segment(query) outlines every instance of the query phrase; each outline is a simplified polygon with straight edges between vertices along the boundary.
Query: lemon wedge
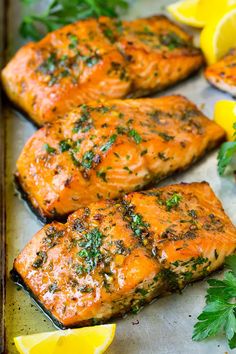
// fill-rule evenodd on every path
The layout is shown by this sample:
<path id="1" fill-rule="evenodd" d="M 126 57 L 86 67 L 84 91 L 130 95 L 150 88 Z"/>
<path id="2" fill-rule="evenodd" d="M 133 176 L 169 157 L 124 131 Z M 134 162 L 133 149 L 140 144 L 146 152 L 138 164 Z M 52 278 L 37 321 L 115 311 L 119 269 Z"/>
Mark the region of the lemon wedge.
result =
<path id="1" fill-rule="evenodd" d="M 93 354 L 102 354 L 108 347 L 114 338 L 116 326 L 115 324 L 110 324 L 108 325 L 90 327 L 86 327 L 77 329 L 72 329 L 41 333 L 32 335 L 22 336 L 14 338 L 14 340 L 17 350 L 22 354 Z"/>
<path id="2" fill-rule="evenodd" d="M 221 19 L 217 18 L 208 23 L 205 27 L 201 33 L 200 40 L 200 45 L 203 52 L 207 60 L 208 64 L 212 64 L 216 62 L 224 56 L 229 50 L 231 48 L 236 46 L 236 8 L 233 8 L 222 16 Z"/>
<path id="3" fill-rule="evenodd" d="M 229 140 L 233 140 L 235 139 L 234 132 L 235 134 L 235 130 L 233 127 L 234 123 L 236 123 L 236 103 L 235 101 L 225 100 L 220 100 L 215 104 L 214 113 L 214 118 L 215 122 L 219 124 L 222 128 L 224 128 L 227 134 L 227 139 Z"/>
<path id="4" fill-rule="evenodd" d="M 207 24 L 213 19 L 217 19 L 219 18 L 228 11 L 234 7 L 236 7 L 236 0 L 214 0 L 214 2 L 211 0 L 198 0 L 198 2 L 196 10 L 196 14 L 197 18 L 205 24 Z"/>
<path id="5" fill-rule="evenodd" d="M 167 9 L 174 18 L 179 21 L 187 25 L 189 25 L 195 27 L 201 28 L 204 26 L 205 22 L 200 19 L 198 15 L 200 13 L 197 11 L 198 1 L 200 0 L 182 0 L 184 1 L 179 1 L 168 6 Z"/>

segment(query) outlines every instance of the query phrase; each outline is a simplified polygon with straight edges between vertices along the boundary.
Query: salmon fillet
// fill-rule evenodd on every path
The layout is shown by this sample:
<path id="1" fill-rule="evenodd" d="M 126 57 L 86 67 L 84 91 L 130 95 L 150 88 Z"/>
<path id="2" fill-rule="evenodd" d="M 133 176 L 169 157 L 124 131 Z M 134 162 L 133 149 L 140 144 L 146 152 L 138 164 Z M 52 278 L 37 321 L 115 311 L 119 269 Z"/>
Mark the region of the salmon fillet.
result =
<path id="1" fill-rule="evenodd" d="M 2 82 L 5 90 L 10 99 L 20 108 L 27 113 L 37 125 L 42 125 L 46 122 L 51 122 L 67 113 L 74 107 L 92 100 L 103 98 L 110 99 L 131 96 L 143 96 L 163 89 L 187 77 L 201 66 L 203 62 L 203 57 L 199 49 L 193 48 L 191 36 L 169 20 L 164 16 L 154 16 L 128 22 L 102 17 L 98 19 L 89 19 L 72 24 L 50 33 L 43 39 L 36 43 L 29 43 L 22 47 L 2 71 Z"/>
<path id="2" fill-rule="evenodd" d="M 123 315 L 129 311 L 137 312 L 143 305 L 158 296 L 183 288 L 186 284 L 201 278 L 222 266 L 225 258 L 236 250 L 236 230 L 225 213 L 220 202 L 206 182 L 199 183 L 172 185 L 144 192 L 136 192 L 126 195 L 118 201 L 98 201 L 78 210 L 69 216 L 66 224 L 55 222 L 46 226 L 37 233 L 15 260 L 12 274 L 15 281 L 24 286 L 50 316 L 58 326 L 63 328 L 89 325 L 105 322 L 113 317 Z"/>
<path id="3" fill-rule="evenodd" d="M 221 90 L 230 93 L 231 95 L 236 97 L 236 48 L 229 51 L 229 52 L 223 59 L 216 63 L 208 67 L 205 72 L 205 76 L 209 83 Z"/>
<path id="4" fill-rule="evenodd" d="M 162 98 L 144 99 L 112 100 L 103 102 L 93 102 L 73 110 L 63 118 L 38 130 L 27 142 L 17 162 L 16 178 L 27 199 L 43 220 L 60 219 L 80 207 L 103 198 L 113 199 L 124 193 L 140 189 L 152 182 L 156 182 L 165 177 L 179 170 L 186 168 L 206 152 L 221 142 L 225 134 L 222 128 L 208 119 L 197 109 L 195 105 L 182 96 L 167 96 Z"/>

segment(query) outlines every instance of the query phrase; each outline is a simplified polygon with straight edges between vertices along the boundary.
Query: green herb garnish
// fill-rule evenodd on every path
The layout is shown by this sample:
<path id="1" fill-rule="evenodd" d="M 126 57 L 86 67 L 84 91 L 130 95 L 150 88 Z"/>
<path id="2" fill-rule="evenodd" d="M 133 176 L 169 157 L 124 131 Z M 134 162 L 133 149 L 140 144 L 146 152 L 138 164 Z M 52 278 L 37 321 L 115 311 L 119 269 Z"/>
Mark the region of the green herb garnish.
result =
<path id="1" fill-rule="evenodd" d="M 59 147 L 61 152 L 63 152 L 67 151 L 71 148 L 72 144 L 71 140 L 69 139 L 65 139 L 67 140 L 63 140 L 59 142 Z"/>
<path id="2" fill-rule="evenodd" d="M 105 152 L 110 149 L 111 146 L 113 145 L 117 138 L 117 135 L 115 134 L 113 134 L 107 142 L 108 143 L 106 143 L 102 146 L 101 146 L 100 150 L 103 152 Z"/>
<path id="3" fill-rule="evenodd" d="M 170 51 L 176 48 L 177 48 L 181 47 L 186 46 L 186 42 L 181 38 L 174 32 L 171 32 L 160 36 L 160 41 L 162 45 L 167 46 Z"/>
<path id="4" fill-rule="evenodd" d="M 100 248 L 102 244 L 102 239 L 104 236 L 99 230 L 98 228 L 95 228 L 83 236 L 83 240 L 79 243 L 79 246 L 83 248 L 79 251 L 78 256 L 84 259 L 87 265 L 86 270 L 89 273 L 97 266 L 98 262 L 102 260 L 102 256 Z"/>
<path id="5" fill-rule="evenodd" d="M 168 211 L 169 211 L 174 207 L 178 206 L 180 201 L 181 201 L 182 197 L 180 194 L 175 193 L 168 199 L 167 199 L 165 203 Z"/>
<path id="6" fill-rule="evenodd" d="M 159 132 L 158 135 L 162 138 L 163 138 L 164 141 L 168 142 L 174 139 L 174 136 L 171 136 L 163 132 Z"/>
<path id="7" fill-rule="evenodd" d="M 42 267 L 43 264 L 46 263 L 48 256 L 47 258 L 47 253 L 44 251 L 40 251 L 36 253 L 36 257 L 37 256 L 34 261 L 32 265 L 34 268 L 38 268 Z"/>
<path id="8" fill-rule="evenodd" d="M 105 182 L 107 182 L 107 178 L 106 173 L 105 171 L 97 171 L 97 173 L 96 173 L 99 178 L 100 178 Z"/>
<path id="9" fill-rule="evenodd" d="M 56 149 L 52 147 L 48 144 L 46 144 L 48 143 L 44 144 L 44 149 L 45 149 L 47 153 L 52 154 L 54 154 L 56 151 Z"/>
<path id="10" fill-rule="evenodd" d="M 209 286 L 206 297 L 206 304 L 202 312 L 198 317 L 199 321 L 195 324 L 192 339 L 196 341 L 200 341 L 223 332 L 227 338 L 230 349 L 236 349 L 236 275 L 236 255 L 234 255 L 226 258 L 226 264 L 230 271 L 227 271 L 224 275 L 224 279 L 222 280 L 209 279 L 208 282 Z"/>
<path id="11" fill-rule="evenodd" d="M 90 169 L 92 166 L 93 159 L 95 155 L 93 151 L 88 151 L 83 155 L 81 165 L 87 169 Z"/>
<path id="12" fill-rule="evenodd" d="M 128 5 L 127 0 L 73 0 L 69 1 L 59 0 L 51 0 L 45 10 L 40 14 L 30 14 L 24 17 L 20 27 L 20 34 L 25 38 L 30 38 L 38 41 L 44 35 L 48 32 L 50 32 L 60 27 L 76 21 L 90 17 L 97 17 L 102 16 L 117 17 L 118 15 L 117 9 L 127 9 Z M 22 0 L 27 5 L 41 2 L 36 0 Z M 70 44 L 72 48 L 76 48 L 76 43 L 72 40 Z M 43 31 L 39 30 L 43 28 Z"/>
<path id="13" fill-rule="evenodd" d="M 142 138 L 141 137 L 137 131 L 133 129 L 132 128 L 129 132 L 129 136 L 131 136 L 134 140 L 136 143 L 137 144 L 141 143 L 142 142 Z"/>
<path id="14" fill-rule="evenodd" d="M 231 163 L 234 153 L 236 153 L 236 141 L 234 142 L 226 142 L 221 145 L 218 155 L 217 160 L 218 158 L 218 171 L 221 176 L 224 175 L 226 167 Z"/>
<path id="15" fill-rule="evenodd" d="M 236 152 L 236 121 L 233 125 L 234 130 L 235 128 L 234 138 L 235 136 L 235 141 L 231 142 L 226 142 L 221 145 L 217 158 L 218 160 L 218 171 L 221 176 L 224 175 L 227 166 L 228 166 L 231 164 L 233 157 Z"/>

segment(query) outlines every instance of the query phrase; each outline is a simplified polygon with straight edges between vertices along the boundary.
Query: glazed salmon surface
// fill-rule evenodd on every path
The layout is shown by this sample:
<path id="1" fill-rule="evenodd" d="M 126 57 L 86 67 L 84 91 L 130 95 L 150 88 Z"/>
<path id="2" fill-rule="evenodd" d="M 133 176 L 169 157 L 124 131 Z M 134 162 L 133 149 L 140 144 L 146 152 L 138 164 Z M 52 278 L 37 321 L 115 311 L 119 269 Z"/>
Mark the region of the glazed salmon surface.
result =
<path id="1" fill-rule="evenodd" d="M 236 48 L 231 50 L 230 50 L 228 54 L 222 59 L 218 62 L 208 67 L 205 72 L 205 76 L 206 78 L 212 85 L 221 90 L 227 92 L 236 97 Z"/>
<path id="2" fill-rule="evenodd" d="M 182 96 L 167 96 L 162 98 L 144 99 L 114 100 L 103 102 L 95 102 L 81 106 L 69 113 L 63 118 L 38 130 L 27 142 L 18 160 L 16 177 L 29 202 L 42 218 L 51 219 L 59 219 L 80 207 L 103 198 L 116 198 L 123 193 L 140 189 L 151 182 L 156 182 L 178 170 L 186 168 L 205 153 L 209 149 L 215 147 L 224 137 L 224 130 L 213 122 L 209 120 L 197 109 L 195 105 Z"/>
<path id="3" fill-rule="evenodd" d="M 150 302 L 153 298 L 182 288 L 188 283 L 204 277 L 221 266 L 225 258 L 236 250 L 236 230 L 225 213 L 220 202 L 206 182 L 198 183 L 173 185 L 143 192 L 136 192 L 126 195 L 118 201 L 98 201 L 76 211 L 68 219 L 66 224 L 55 222 L 46 226 L 38 232 L 14 261 L 14 271 L 34 297 L 56 322 L 58 326 L 67 327 L 88 325 L 104 322 L 117 315 L 123 315 L 128 311 L 137 312 L 146 302 Z"/>
<path id="4" fill-rule="evenodd" d="M 37 125 L 42 125 L 46 122 L 50 122 L 62 116 L 77 105 L 101 98 L 123 98 L 131 95 L 136 96 L 143 96 L 162 89 L 175 83 L 185 78 L 198 69 L 203 64 L 203 57 L 199 49 L 193 48 L 191 37 L 176 25 L 163 16 L 152 16 L 154 17 L 140 19 L 129 22 L 116 20 L 104 17 L 97 20 L 89 19 L 72 24 L 48 34 L 45 38 L 36 43 L 28 43 L 19 50 L 2 72 L 2 83 L 9 98 L 19 107 L 28 114 Z"/>

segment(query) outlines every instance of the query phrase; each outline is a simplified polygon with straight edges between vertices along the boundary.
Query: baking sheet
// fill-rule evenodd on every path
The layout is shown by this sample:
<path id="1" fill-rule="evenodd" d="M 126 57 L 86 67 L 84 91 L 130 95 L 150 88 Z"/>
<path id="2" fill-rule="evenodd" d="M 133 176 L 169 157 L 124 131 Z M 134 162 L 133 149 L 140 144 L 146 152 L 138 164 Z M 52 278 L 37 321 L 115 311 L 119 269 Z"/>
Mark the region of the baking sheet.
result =
<path id="1" fill-rule="evenodd" d="M 230 352 L 224 338 L 219 336 L 217 338 L 198 343 L 191 341 L 193 325 L 204 304 L 204 298 L 207 286 L 206 280 L 187 287 L 182 294 L 173 294 L 148 305 L 138 315 L 129 315 L 124 319 L 117 320 L 117 330 L 115 340 L 107 352 L 109 354 L 190 354 L 222 354 L 226 352 Z M 33 234 L 41 228 L 41 224 L 31 212 L 27 209 L 25 204 L 19 200 L 14 191 L 12 175 L 15 169 L 15 163 L 20 152 L 25 143 L 35 130 L 32 124 L 13 108 L 7 105 L 4 111 L 6 127 L 6 206 L 7 213 L 6 224 L 6 292 L 5 315 L 6 337 L 6 347 L 5 352 L 12 354 L 16 353 L 12 337 L 46 331 L 50 331 L 55 329 L 52 324 L 36 306 L 32 303 L 31 299 L 16 287 L 9 278 L 9 272 L 12 267 L 13 259 L 31 238 Z M 204 180 L 208 181 L 222 202 L 226 211 L 236 225 L 236 185 L 232 178 L 220 178 L 217 173 L 216 166 L 216 150 L 186 172 L 165 181 L 161 184 L 198 181 Z M 201 75 L 198 75 L 162 93 L 164 95 L 175 93 L 180 93 L 192 100 L 210 117 L 212 116 L 214 104 L 218 99 L 232 99 L 228 96 L 210 87 Z M 14 53 L 21 43 L 17 28 L 23 13 L 20 1 L 9 0 L 7 10 L 7 40 L 8 44 L 7 53 L 8 58 Z M 163 12 L 164 6 L 173 1 L 141 0 L 134 0 L 125 17 L 129 19 L 151 15 L 159 12 Z M 42 1 L 41 5 L 46 2 Z"/>

